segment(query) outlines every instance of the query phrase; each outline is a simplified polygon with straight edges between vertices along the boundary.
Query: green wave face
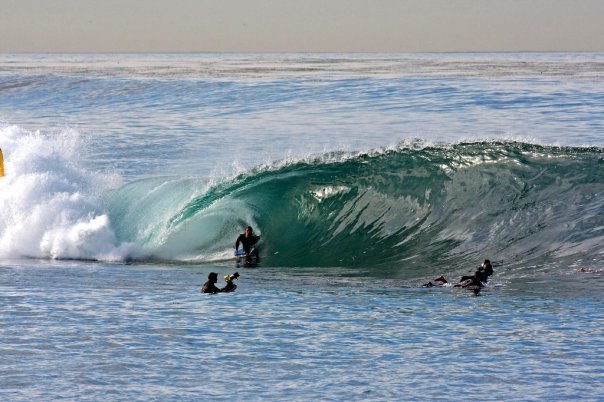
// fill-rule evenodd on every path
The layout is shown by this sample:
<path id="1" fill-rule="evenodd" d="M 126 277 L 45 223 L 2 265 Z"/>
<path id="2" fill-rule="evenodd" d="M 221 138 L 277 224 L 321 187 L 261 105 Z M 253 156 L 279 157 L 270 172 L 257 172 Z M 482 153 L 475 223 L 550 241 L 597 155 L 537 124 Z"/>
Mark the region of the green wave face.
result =
<path id="1" fill-rule="evenodd" d="M 557 148 L 518 143 L 488 143 L 484 142 L 442 147 L 403 147 L 393 150 L 357 155 L 331 154 L 309 160 L 266 167 L 215 185 L 179 181 L 163 191 L 155 189 L 151 205 L 166 205 L 161 201 L 170 195 L 171 202 L 158 219 L 145 215 L 148 229 L 146 237 L 137 237 L 132 227 L 140 233 L 141 219 L 125 225 L 130 229 L 119 231 L 126 239 L 145 242 L 153 254 L 168 258 L 179 258 L 183 255 L 228 252 L 244 225 L 251 224 L 262 236 L 260 245 L 266 266 L 375 267 L 394 273 L 403 265 L 407 272 L 430 270 L 432 266 L 460 266 L 487 258 L 514 261 L 561 257 L 582 252 L 602 254 L 604 233 L 604 168 L 602 148 Z M 204 189 L 195 196 L 194 186 Z"/>

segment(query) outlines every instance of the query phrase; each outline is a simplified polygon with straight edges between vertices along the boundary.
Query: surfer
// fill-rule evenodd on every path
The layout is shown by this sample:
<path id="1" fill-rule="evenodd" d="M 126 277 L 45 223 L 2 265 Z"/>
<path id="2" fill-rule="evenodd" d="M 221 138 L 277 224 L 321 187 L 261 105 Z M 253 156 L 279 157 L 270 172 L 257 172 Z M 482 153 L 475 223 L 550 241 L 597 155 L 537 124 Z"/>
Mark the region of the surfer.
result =
<path id="1" fill-rule="evenodd" d="M 482 266 L 487 275 L 487 277 L 492 275 L 494 271 L 493 272 L 493 268 L 489 259 L 485 259 L 482 265 L 481 264 L 481 268 Z"/>
<path id="2" fill-rule="evenodd" d="M 253 256 L 255 257 L 257 262 L 260 262 L 260 259 L 258 251 L 254 246 L 258 241 L 260 237 L 253 234 L 253 230 L 251 226 L 246 226 L 244 233 L 240 234 L 237 239 L 235 245 L 235 252 L 236 256 L 239 248 L 239 244 L 241 244 L 243 248 L 243 254 L 249 262 Z"/>
<path id="3" fill-rule="evenodd" d="M 211 272 L 208 276 L 208 280 L 203 286 L 201 292 L 204 293 L 211 293 L 213 294 L 221 292 L 221 289 L 220 289 L 215 285 L 218 277 L 216 272 Z"/>
<path id="4" fill-rule="evenodd" d="M 216 286 L 218 274 L 212 271 L 208 276 L 208 280 L 203 286 L 201 290 L 202 293 L 209 293 L 213 294 L 221 292 L 232 292 L 238 287 L 232 281 L 240 276 L 238 272 L 236 272 L 230 275 L 226 275 L 224 278 L 226 283 L 225 287 L 221 289 Z"/>
<path id="5" fill-rule="evenodd" d="M 472 279 L 477 278 L 483 283 L 487 283 L 488 279 L 493 273 L 493 269 L 490 260 L 486 259 L 483 264 L 480 265 L 472 276 L 462 276 L 458 282 L 461 283 Z M 437 280 L 444 279 L 444 276 L 440 275 L 442 276 L 436 279 Z"/>
<path id="6" fill-rule="evenodd" d="M 478 268 L 473 275 L 469 276 L 462 276 L 458 282 L 458 283 L 453 286 L 457 287 L 461 287 L 465 288 L 470 286 L 483 287 L 487 283 L 488 279 L 493 273 L 493 268 L 489 259 L 485 259 L 485 261 Z M 435 282 L 439 282 L 443 284 L 449 283 L 445 277 L 442 275 L 433 280 Z M 437 286 L 433 283 L 429 282 L 422 286 L 426 287 L 430 287 Z"/>

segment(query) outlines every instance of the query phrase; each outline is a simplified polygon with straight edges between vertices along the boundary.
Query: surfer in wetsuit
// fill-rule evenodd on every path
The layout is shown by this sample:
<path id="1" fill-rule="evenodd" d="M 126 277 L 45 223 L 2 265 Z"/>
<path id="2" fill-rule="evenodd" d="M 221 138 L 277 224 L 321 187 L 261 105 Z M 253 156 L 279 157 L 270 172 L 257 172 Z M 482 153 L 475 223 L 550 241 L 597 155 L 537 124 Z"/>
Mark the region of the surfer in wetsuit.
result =
<path id="1" fill-rule="evenodd" d="M 221 292 L 222 290 L 220 289 L 215 285 L 217 281 L 217 273 L 213 272 L 211 272 L 208 276 L 208 280 L 203 286 L 201 290 L 202 293 L 212 293 L 212 294 Z"/>
<path id="2" fill-rule="evenodd" d="M 225 278 L 226 286 L 220 290 L 216 285 L 218 274 L 212 271 L 208 276 L 208 280 L 203 286 L 201 290 L 202 293 L 209 293 L 213 294 L 221 292 L 233 292 L 238 287 L 232 281 L 240 276 L 238 272 L 236 272 L 230 275 L 226 275 Z"/>
<path id="3" fill-rule="evenodd" d="M 489 259 L 485 259 L 482 265 L 481 266 L 482 269 L 485 273 L 487 278 L 493 274 L 493 268 Z M 487 280 L 483 281 L 486 282 L 486 281 Z"/>
<path id="4" fill-rule="evenodd" d="M 485 259 L 484 263 L 475 271 L 474 275 L 468 276 L 462 276 L 459 281 L 454 287 L 461 287 L 465 288 L 470 286 L 483 287 L 486 282 L 487 284 L 488 278 L 494 273 L 493 268 L 489 259 Z M 440 282 L 443 284 L 449 283 L 443 275 L 442 275 L 435 279 L 434 278 L 434 282 Z M 431 282 L 428 283 L 422 286 L 426 287 L 432 287 L 436 285 Z"/>
<path id="5" fill-rule="evenodd" d="M 244 233 L 240 234 L 236 241 L 235 246 L 235 254 L 239 248 L 239 244 L 241 244 L 243 248 L 245 259 L 250 261 L 251 257 L 255 257 L 257 262 L 260 262 L 260 259 L 258 251 L 254 246 L 258 241 L 260 237 L 253 234 L 253 230 L 251 226 L 247 226 Z"/>

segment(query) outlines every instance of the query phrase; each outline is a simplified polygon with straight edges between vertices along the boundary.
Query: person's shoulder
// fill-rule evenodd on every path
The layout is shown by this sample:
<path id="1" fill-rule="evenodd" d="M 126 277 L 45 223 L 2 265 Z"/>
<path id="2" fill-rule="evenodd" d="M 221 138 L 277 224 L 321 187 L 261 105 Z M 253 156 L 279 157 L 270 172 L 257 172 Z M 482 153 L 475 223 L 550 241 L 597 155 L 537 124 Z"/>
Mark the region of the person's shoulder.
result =
<path id="1" fill-rule="evenodd" d="M 216 293 L 220 291 L 216 286 L 208 282 L 207 282 L 203 285 L 202 289 L 202 293 Z"/>

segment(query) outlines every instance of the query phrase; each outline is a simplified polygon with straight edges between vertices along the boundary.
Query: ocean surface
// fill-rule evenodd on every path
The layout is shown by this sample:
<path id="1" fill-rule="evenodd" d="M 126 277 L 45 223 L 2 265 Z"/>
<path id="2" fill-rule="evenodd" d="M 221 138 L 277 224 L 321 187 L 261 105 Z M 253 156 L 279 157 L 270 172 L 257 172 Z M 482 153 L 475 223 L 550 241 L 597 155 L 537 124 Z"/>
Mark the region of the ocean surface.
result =
<path id="1" fill-rule="evenodd" d="M 604 53 L 458 53 L 450 54 L 0 54 L 0 138 L 5 174 L 0 180 L 0 399 L 14 401 L 49 400 L 387 400 L 604 400 Z M 234 240 L 248 223 L 260 236 L 261 263 L 255 268 L 238 267 L 233 257 Z M 486 287 L 476 292 L 451 286 L 422 287 L 443 273 L 451 282 L 471 273 L 487 257 L 496 270 Z M 235 293 L 208 295 L 199 292 L 210 271 L 223 275 L 240 272 Z"/>

